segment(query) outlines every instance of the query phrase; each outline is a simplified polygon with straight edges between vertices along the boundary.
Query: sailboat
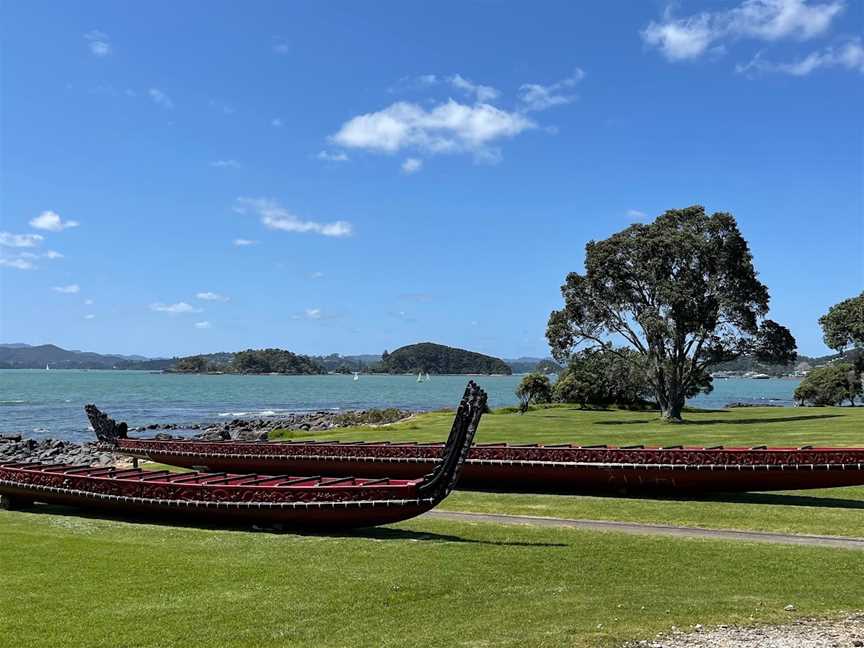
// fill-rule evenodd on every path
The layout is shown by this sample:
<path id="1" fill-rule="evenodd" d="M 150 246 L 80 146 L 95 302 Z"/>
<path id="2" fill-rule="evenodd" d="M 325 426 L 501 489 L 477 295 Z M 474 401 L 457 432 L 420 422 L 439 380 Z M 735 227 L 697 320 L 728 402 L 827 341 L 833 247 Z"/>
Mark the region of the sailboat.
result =
<path id="1" fill-rule="evenodd" d="M 423 378 L 422 371 L 420 372 L 418 372 L 417 382 L 423 382 Z"/>
<path id="2" fill-rule="evenodd" d="M 354 381 L 358 381 L 359 379 L 359 372 L 355 372 L 357 371 L 353 372 L 353 379 Z"/>
<path id="3" fill-rule="evenodd" d="M 426 373 L 424 382 L 426 382 L 430 381 L 430 376 L 428 372 L 428 370 Z"/>
<path id="4" fill-rule="evenodd" d="M 50 368 L 49 364 L 46 363 L 46 367 L 45 369 L 46 371 L 50 370 Z"/>

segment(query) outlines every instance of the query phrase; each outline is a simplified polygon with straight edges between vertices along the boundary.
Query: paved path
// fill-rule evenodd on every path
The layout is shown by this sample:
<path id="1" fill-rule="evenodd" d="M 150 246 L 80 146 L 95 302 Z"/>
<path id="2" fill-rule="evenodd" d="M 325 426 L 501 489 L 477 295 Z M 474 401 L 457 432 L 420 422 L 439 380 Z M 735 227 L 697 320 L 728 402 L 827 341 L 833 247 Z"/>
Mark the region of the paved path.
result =
<path id="1" fill-rule="evenodd" d="M 599 531 L 610 531 L 629 534 L 744 541 L 764 542 L 777 544 L 798 545 L 864 550 L 864 538 L 856 538 L 837 536 L 803 535 L 753 531 L 726 530 L 608 521 L 569 519 L 520 515 L 492 514 L 434 510 L 427 513 L 422 517 L 465 522 L 478 522 L 531 525 L 544 527 L 571 528 Z"/>

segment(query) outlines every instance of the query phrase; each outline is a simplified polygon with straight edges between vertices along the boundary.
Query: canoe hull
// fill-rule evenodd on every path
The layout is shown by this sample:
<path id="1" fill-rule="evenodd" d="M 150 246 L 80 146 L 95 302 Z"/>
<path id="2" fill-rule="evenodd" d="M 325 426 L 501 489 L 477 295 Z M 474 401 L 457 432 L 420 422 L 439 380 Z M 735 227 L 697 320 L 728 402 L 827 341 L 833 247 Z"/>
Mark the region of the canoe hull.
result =
<path id="1" fill-rule="evenodd" d="M 138 515 L 156 519 L 164 518 L 192 520 L 214 524 L 227 523 L 246 525 L 261 525 L 308 529 L 363 528 L 395 523 L 413 518 L 433 508 L 434 504 L 419 500 L 395 503 L 388 501 L 358 505 L 347 503 L 332 503 L 319 505 L 277 506 L 258 505 L 251 503 L 244 506 L 219 503 L 174 500 L 170 502 L 132 498 L 93 497 L 89 494 L 62 492 L 49 492 L 44 489 L 25 488 L 0 482 L 0 493 L 7 498 L 12 508 L 27 508 L 35 502 L 75 507 L 111 513 L 124 517 Z"/>
<path id="2" fill-rule="evenodd" d="M 702 450 L 624 449 L 475 446 L 469 454 L 457 487 L 464 490 L 552 493 L 680 493 L 685 494 L 812 489 L 864 485 L 864 450 L 858 449 L 746 449 Z M 120 452 L 159 463 L 206 470 L 331 475 L 353 474 L 373 478 L 386 476 L 403 479 L 418 479 L 430 471 L 437 460 L 435 446 L 371 445 L 269 444 L 234 444 L 172 442 L 169 448 L 157 441 L 130 440 L 119 447 Z"/>

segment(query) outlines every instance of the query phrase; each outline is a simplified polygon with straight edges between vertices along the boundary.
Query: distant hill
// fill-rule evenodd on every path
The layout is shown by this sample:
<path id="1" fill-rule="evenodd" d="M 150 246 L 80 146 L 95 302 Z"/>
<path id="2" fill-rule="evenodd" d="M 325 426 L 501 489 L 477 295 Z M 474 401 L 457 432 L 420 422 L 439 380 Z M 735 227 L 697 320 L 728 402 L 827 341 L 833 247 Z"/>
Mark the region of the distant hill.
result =
<path id="1" fill-rule="evenodd" d="M 51 344 L 33 346 L 21 344 L 5 344 L 0 346 L 0 368 L 39 368 L 43 369 L 47 366 L 56 369 L 101 369 L 126 368 L 137 361 L 120 355 L 105 355 L 96 353 L 66 350 Z"/>
<path id="2" fill-rule="evenodd" d="M 559 373 L 563 368 L 551 358 L 522 357 L 514 359 L 503 359 L 511 368 L 513 372 L 518 374 L 538 371 L 542 373 Z"/>
<path id="3" fill-rule="evenodd" d="M 512 368 L 501 359 L 462 349 L 427 342 L 402 347 L 382 356 L 382 370 L 388 373 L 395 374 L 420 372 L 442 374 L 512 374 Z"/>

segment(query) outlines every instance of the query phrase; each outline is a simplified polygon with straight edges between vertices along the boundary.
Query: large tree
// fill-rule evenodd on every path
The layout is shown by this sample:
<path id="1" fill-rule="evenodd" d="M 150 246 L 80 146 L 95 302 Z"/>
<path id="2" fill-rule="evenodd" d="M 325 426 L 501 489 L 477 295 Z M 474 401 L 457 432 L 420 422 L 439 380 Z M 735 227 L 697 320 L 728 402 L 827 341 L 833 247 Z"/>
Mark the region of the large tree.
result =
<path id="1" fill-rule="evenodd" d="M 767 287 L 758 280 L 748 246 L 730 213 L 718 213 L 708 216 L 700 205 L 666 212 L 650 224 L 635 224 L 603 241 L 591 241 L 586 245 L 585 274 L 569 273 L 561 289 L 565 308 L 551 312 L 546 335 L 556 361 L 565 361 L 577 348 L 598 347 L 614 352 L 613 341 L 624 341 L 641 356 L 646 375 L 665 420 L 679 422 L 686 399 L 697 387 L 710 384 L 709 366 L 750 353 L 765 361 L 788 363 L 795 360 L 795 340 L 786 328 L 766 318 L 769 298 Z"/>
<path id="2" fill-rule="evenodd" d="M 843 352 L 847 347 L 864 348 L 864 291 L 856 297 L 847 299 L 831 307 L 826 315 L 823 316 L 818 320 L 823 330 L 825 345 L 839 352 Z"/>

